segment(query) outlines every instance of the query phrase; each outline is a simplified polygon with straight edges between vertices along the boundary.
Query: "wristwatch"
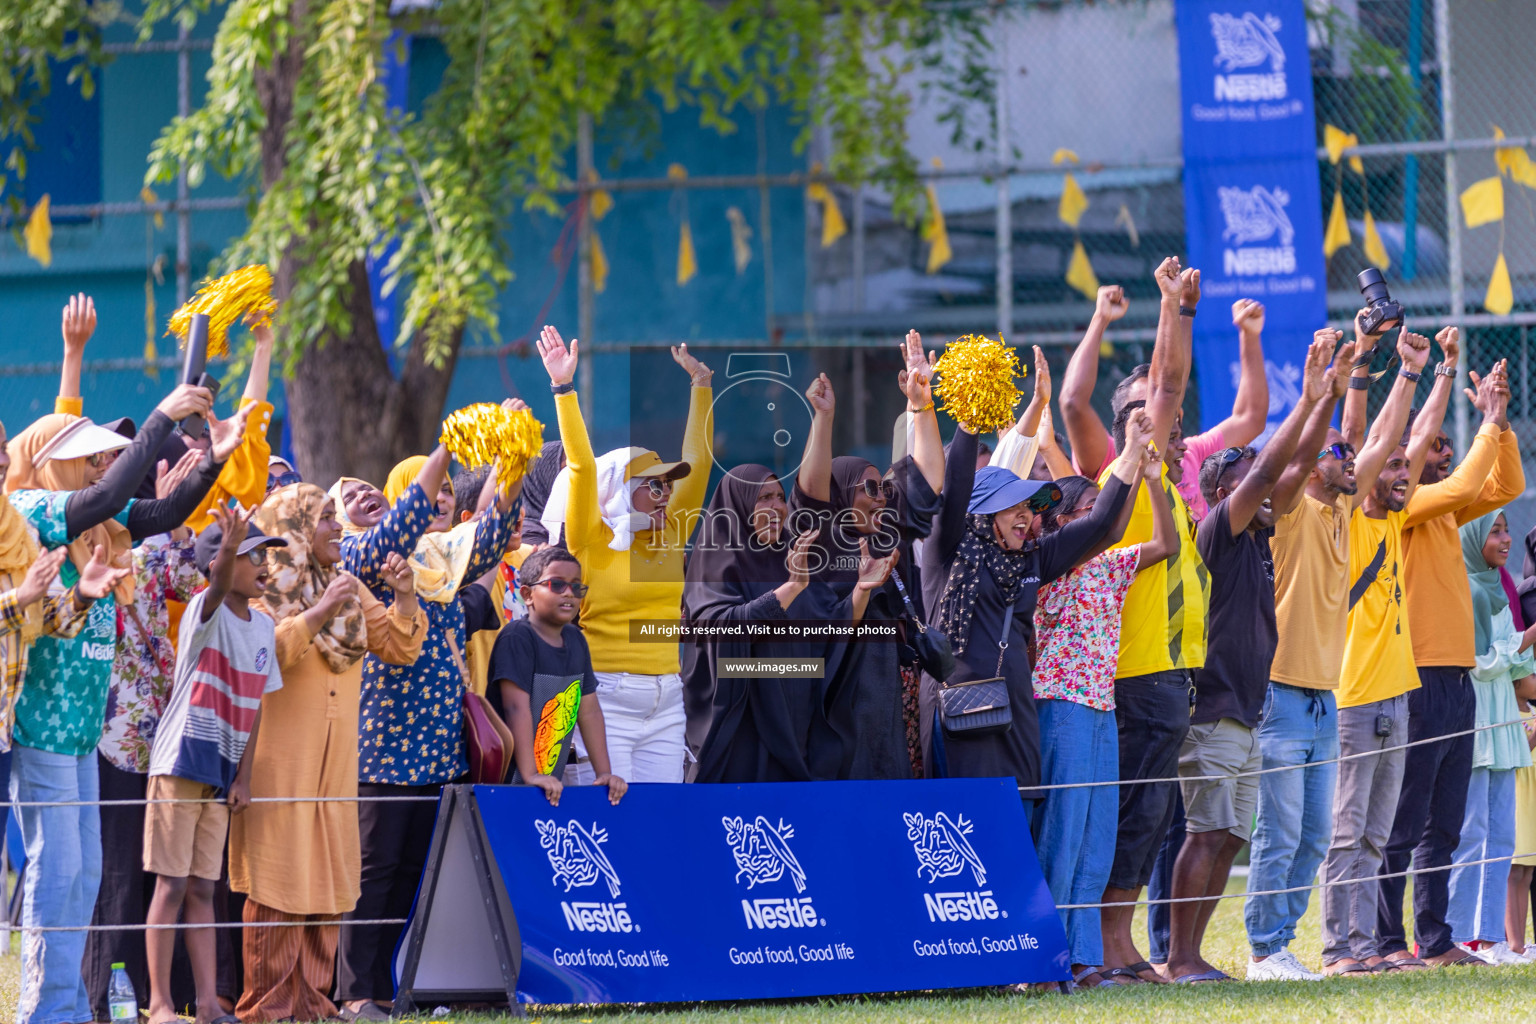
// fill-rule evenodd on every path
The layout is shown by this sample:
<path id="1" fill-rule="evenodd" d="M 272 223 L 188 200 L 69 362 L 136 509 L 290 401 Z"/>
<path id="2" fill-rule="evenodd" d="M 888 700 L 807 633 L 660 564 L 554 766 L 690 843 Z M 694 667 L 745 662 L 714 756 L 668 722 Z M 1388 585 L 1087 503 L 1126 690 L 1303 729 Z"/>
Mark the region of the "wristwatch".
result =
<path id="1" fill-rule="evenodd" d="M 1436 376 L 1456 377 L 1457 372 L 1455 365 L 1449 365 L 1443 361 L 1438 363 L 1434 372 Z"/>

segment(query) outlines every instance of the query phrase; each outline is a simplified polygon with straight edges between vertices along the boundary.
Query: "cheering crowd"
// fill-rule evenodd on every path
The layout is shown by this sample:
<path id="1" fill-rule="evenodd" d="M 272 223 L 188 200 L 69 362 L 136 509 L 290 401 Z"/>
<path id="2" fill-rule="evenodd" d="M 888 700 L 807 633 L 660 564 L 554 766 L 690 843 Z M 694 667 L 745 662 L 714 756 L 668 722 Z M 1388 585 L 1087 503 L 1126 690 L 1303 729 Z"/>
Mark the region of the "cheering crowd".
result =
<path id="1" fill-rule="evenodd" d="M 113 968 L 123 966 L 152 1024 L 194 1005 L 198 1022 L 389 1019 L 397 924 L 410 910 L 429 850 L 438 792 L 455 781 L 501 781 L 487 727 L 511 750 L 505 781 L 539 787 L 552 805 L 568 785 L 600 785 L 617 804 L 630 784 L 1013 776 L 1017 780 L 1047 884 L 1063 913 L 1075 987 L 1229 981 L 1202 956 L 1202 940 L 1237 853 L 1250 844 L 1247 978 L 1269 980 L 1524 962 L 1536 823 L 1528 702 L 1536 693 L 1536 599 L 1504 569 L 1513 543 L 1502 506 L 1525 490 L 1504 365 L 1469 375 L 1480 427 L 1459 465 L 1442 426 L 1461 353 L 1454 326 L 1429 339 L 1403 330 L 1380 410 L 1368 417 L 1373 367 L 1395 357 L 1384 336 L 1319 330 L 1304 358 L 1296 405 L 1257 450 L 1269 409 L 1259 303 L 1233 305 L 1242 372 L 1232 415 L 1196 436 L 1182 431 L 1200 276 L 1169 258 L 1155 272 L 1161 307 L 1152 359 L 1115 386 L 1108 429 L 1091 406 L 1104 330 L 1128 310 L 1121 288 L 1105 287 L 1051 412 L 1052 376 L 1038 347 L 1028 408 L 990 447 L 964 422 L 944 444 L 935 409 L 933 356 L 909 333 L 898 383 L 907 403 L 889 468 L 832 452 L 836 391 L 824 373 L 809 383 L 810 433 L 792 478 L 754 464 L 726 467 L 712 490 L 711 370 L 683 346 L 673 351 L 689 413 L 678 459 L 638 446 L 596 454 L 574 389 L 580 346 L 546 327 L 537 345 L 554 395 L 559 431 L 517 480 L 490 467 L 451 473 L 446 449 L 401 461 L 383 481 L 306 482 L 268 448 L 271 330 L 256 325 L 250 375 L 233 418 L 216 418 L 208 388 L 179 385 L 140 423 L 85 418 L 78 377 L 96 313 L 85 295 L 64 308 L 64 375 L 56 408 L 0 447 L 0 745 L 24 845 L 21 1024 L 105 1021 Z M 1288 950 L 1317 878 L 1321 882 L 1322 974 Z M 820 679 L 743 676 L 742 660 L 821 659 Z M 860 643 L 776 628 L 807 621 L 888 625 Z M 1150 885 L 1154 905 L 1146 957 L 1131 934 L 1134 905 Z M 705 639 L 654 642 L 634 625 L 681 622 Z M 1404 939 L 1404 874 L 1412 868 L 1415 951 Z M 244 920 L 246 929 L 142 927 Z"/>

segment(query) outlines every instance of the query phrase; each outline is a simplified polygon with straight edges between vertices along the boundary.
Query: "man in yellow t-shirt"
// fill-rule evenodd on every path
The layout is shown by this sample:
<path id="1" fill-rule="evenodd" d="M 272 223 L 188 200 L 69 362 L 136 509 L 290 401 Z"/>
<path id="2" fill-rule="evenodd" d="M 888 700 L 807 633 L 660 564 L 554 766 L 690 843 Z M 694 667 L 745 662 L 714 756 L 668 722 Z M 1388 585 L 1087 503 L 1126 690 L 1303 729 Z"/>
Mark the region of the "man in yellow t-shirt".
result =
<path id="1" fill-rule="evenodd" d="M 1338 715 L 1335 699 L 1344 659 L 1350 590 L 1350 520 L 1359 505 L 1358 490 L 1372 491 L 1384 464 L 1400 440 L 1413 399 L 1414 381 L 1398 376 L 1366 443 L 1362 409 L 1361 437 L 1352 441 L 1330 426 L 1335 402 L 1323 402 L 1310 419 L 1300 450 L 1317 452 L 1302 495 L 1276 501 L 1276 532 L 1270 547 L 1274 558 L 1278 642 L 1258 738 L 1265 767 L 1307 766 L 1260 776 L 1257 818 L 1251 849 L 1248 889 L 1254 893 L 1288 889 L 1314 879 L 1330 841 L 1339 748 Z M 1247 897 L 1244 914 L 1251 951 L 1247 980 L 1315 980 L 1320 976 L 1302 965 L 1288 948 L 1309 902 L 1309 892 Z M 1356 341 L 1336 355 L 1336 365 L 1354 357 L 1366 371 L 1370 360 L 1356 356 L 1379 340 L 1356 332 Z M 1348 378 L 1352 399 L 1364 399 L 1370 381 L 1365 375 Z M 1338 398 L 1347 378 L 1337 375 L 1334 393 Z M 1400 352 L 1412 352 L 1406 341 L 1399 341 Z"/>
<path id="2" fill-rule="evenodd" d="M 1378 882 L 1369 880 L 1334 886 L 1326 883 L 1375 876 L 1381 868 L 1381 851 L 1390 834 L 1402 780 L 1408 717 L 1407 693 L 1418 686 L 1408 619 L 1403 602 L 1403 532 L 1409 516 L 1405 510 L 1447 406 L 1449 388 L 1436 388 L 1418 416 L 1411 434 L 1392 451 L 1374 487 L 1349 522 L 1349 606 L 1342 676 L 1337 694 L 1339 749 L 1342 756 L 1379 753 L 1340 762 L 1333 808 L 1333 834 L 1323 866 L 1323 962 L 1326 975 L 1363 973 L 1380 961 L 1376 933 Z M 1404 331 L 1399 342 L 1400 378 L 1416 386 L 1429 353 L 1429 339 Z"/>

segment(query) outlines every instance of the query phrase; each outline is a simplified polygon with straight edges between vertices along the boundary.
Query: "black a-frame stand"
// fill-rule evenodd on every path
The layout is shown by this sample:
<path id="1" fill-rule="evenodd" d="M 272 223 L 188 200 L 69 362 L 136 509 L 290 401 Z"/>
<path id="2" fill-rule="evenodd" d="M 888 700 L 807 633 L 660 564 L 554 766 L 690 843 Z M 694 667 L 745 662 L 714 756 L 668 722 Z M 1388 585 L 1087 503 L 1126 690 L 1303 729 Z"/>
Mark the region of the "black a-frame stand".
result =
<path id="1" fill-rule="evenodd" d="M 397 992 L 394 1012 L 408 1014 L 442 1003 L 506 1003 L 512 1015 L 523 1015 L 515 996 L 522 955 L 520 934 L 498 866 L 491 855 L 473 786 L 445 786 L 417 901 L 396 953 Z"/>

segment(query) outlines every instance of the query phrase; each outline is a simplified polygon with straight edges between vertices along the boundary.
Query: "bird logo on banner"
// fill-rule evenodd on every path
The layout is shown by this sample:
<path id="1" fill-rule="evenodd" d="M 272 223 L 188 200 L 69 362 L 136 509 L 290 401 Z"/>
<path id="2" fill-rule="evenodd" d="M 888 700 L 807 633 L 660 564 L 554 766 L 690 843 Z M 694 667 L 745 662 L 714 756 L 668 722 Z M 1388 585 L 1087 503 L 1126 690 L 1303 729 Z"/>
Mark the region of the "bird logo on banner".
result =
<path id="1" fill-rule="evenodd" d="M 926 874 L 928 882 L 957 875 L 969 867 L 978 885 L 985 885 L 986 868 L 968 838 L 974 827 L 963 815 L 953 821 L 943 812 L 939 812 L 929 819 L 920 813 L 904 813 L 903 818 L 907 828 L 907 839 L 913 842 L 914 852 L 919 862 L 919 875 Z"/>
<path id="2" fill-rule="evenodd" d="M 754 823 L 748 824 L 740 817 L 723 817 L 722 821 L 738 872 L 735 877 L 739 883 L 745 876 L 748 888 L 780 880 L 787 870 L 798 894 L 806 889 L 806 873 L 786 841 L 794 836 L 793 827 L 781 819 L 777 828 L 762 815 L 758 815 Z"/>
<path id="3" fill-rule="evenodd" d="M 534 822 L 540 837 L 540 843 L 554 872 L 553 883 L 564 885 L 564 891 L 568 892 L 577 887 L 591 886 L 601 878 L 605 880 L 612 897 L 617 898 L 620 892 L 620 880 L 614 867 L 600 846 L 608 841 L 606 832 L 594 823 L 590 831 L 572 819 L 564 828 L 547 819 Z"/>

